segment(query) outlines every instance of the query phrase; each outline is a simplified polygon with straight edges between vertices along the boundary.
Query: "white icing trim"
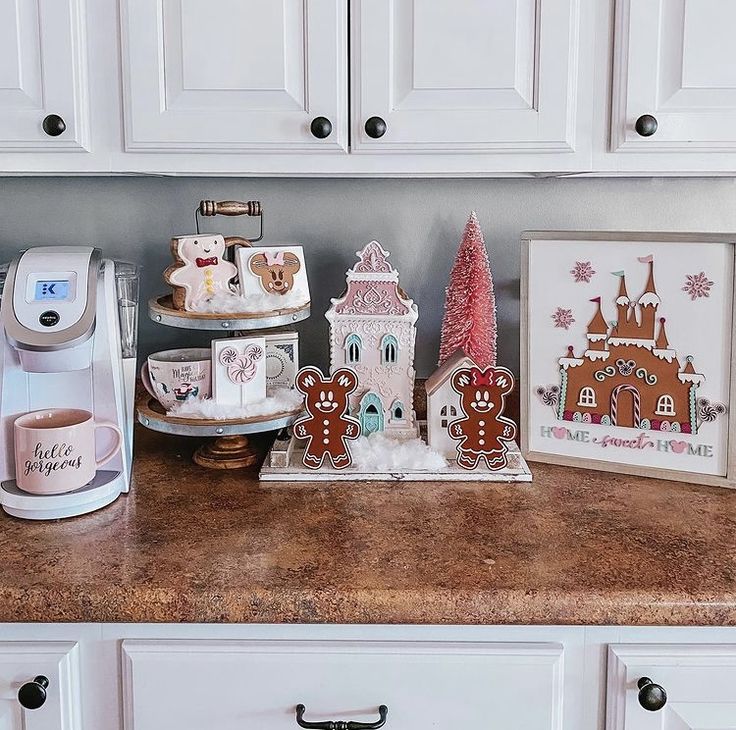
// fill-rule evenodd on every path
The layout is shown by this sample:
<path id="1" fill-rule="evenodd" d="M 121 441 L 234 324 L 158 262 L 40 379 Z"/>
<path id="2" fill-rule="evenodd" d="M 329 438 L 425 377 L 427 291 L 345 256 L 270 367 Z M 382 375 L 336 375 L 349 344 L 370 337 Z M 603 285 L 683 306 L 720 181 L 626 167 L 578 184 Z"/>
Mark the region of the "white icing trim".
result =
<path id="1" fill-rule="evenodd" d="M 599 334 L 592 333 L 588 333 L 587 335 L 587 339 L 592 342 L 604 340 L 608 337 L 607 333 Z"/>
<path id="2" fill-rule="evenodd" d="M 628 296 L 619 296 L 615 301 L 616 305 L 623 306 L 627 306 L 630 304 L 630 300 Z"/>
<path id="3" fill-rule="evenodd" d="M 676 355 L 675 351 L 671 349 L 656 349 L 656 348 L 651 351 L 655 356 L 668 362 L 672 362 Z"/>
<path id="4" fill-rule="evenodd" d="M 703 374 L 695 373 L 678 373 L 678 378 L 683 384 L 687 382 L 694 383 L 700 383 L 705 381 L 705 377 Z"/>
<path id="5" fill-rule="evenodd" d="M 593 361 L 598 360 L 606 360 L 610 357 L 610 352 L 606 350 L 586 350 L 585 357 Z"/>
<path id="6" fill-rule="evenodd" d="M 648 306 L 657 306 L 661 304 L 661 300 L 658 295 L 652 292 L 646 292 L 640 296 L 638 300 L 638 304 L 645 307 Z"/>
<path id="7" fill-rule="evenodd" d="M 651 339 L 627 338 L 613 337 L 608 340 L 609 346 L 624 345 L 630 345 L 638 347 L 643 347 L 651 350 L 655 346 L 655 341 Z"/>
<path id="8" fill-rule="evenodd" d="M 569 367 L 576 367 L 583 364 L 584 360 L 579 358 L 571 358 L 563 357 L 558 360 L 558 362 L 561 366 L 566 369 Z"/>

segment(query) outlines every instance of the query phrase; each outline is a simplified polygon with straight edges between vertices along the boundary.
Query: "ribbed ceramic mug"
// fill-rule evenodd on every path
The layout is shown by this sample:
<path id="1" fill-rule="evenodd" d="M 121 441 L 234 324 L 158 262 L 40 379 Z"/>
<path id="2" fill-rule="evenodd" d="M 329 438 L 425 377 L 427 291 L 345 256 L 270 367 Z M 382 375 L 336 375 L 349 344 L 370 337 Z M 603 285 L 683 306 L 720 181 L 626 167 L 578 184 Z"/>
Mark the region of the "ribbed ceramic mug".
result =
<path id="1" fill-rule="evenodd" d="M 183 402 L 193 398 L 202 398 L 209 397 L 211 393 L 211 352 L 209 348 L 180 348 L 150 354 L 141 371 L 141 378 L 146 390 L 168 411 L 176 402 Z"/>
<path id="2" fill-rule="evenodd" d="M 52 408 L 23 414 L 14 421 L 14 439 L 16 474 L 16 483 L 19 489 L 33 494 L 58 494 L 77 490 L 89 483 L 95 476 L 97 470 L 117 454 L 122 444 L 122 433 L 116 425 L 108 422 L 95 421 L 92 413 L 79 409 L 57 409 Z M 100 458 L 96 454 L 96 432 L 103 429 L 110 431 L 113 436 L 112 444 Z"/>

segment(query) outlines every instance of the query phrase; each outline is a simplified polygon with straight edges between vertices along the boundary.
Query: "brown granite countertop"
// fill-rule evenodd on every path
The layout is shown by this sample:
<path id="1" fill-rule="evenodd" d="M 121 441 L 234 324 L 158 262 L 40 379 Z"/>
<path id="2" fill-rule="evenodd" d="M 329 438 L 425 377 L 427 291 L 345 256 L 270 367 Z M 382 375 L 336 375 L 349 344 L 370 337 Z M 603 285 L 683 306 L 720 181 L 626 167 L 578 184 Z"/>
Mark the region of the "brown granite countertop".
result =
<path id="1" fill-rule="evenodd" d="M 534 483 L 517 485 L 425 483 L 260 484 L 249 471 L 219 472 L 202 469 L 189 461 L 195 442 L 138 430 L 133 492 L 98 513 L 54 523 L 33 523 L 0 517 L 0 621 L 93 622 L 253 622 L 520 624 L 736 625 L 736 491 L 533 464 Z"/>

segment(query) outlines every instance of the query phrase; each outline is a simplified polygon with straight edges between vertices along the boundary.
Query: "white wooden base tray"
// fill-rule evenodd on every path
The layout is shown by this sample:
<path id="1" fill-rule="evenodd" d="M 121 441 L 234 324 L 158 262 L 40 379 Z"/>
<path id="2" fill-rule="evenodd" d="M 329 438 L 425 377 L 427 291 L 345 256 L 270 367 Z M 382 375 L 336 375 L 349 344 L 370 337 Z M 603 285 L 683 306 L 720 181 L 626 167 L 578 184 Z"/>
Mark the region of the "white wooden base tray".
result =
<path id="1" fill-rule="evenodd" d="M 329 466 L 316 470 L 305 467 L 302 461 L 304 447 L 293 435 L 290 439 L 284 438 L 277 439 L 268 454 L 258 477 L 263 481 L 284 482 L 348 481 L 411 481 L 500 482 L 532 482 L 532 473 L 515 443 L 509 453 L 509 466 L 504 470 L 492 471 L 484 466 L 472 471 L 466 470 L 458 466 L 455 461 L 450 461 L 447 468 L 435 471 L 424 471 L 409 469 L 399 471 L 383 472 L 369 471 L 353 466 L 340 470 L 336 470 Z"/>

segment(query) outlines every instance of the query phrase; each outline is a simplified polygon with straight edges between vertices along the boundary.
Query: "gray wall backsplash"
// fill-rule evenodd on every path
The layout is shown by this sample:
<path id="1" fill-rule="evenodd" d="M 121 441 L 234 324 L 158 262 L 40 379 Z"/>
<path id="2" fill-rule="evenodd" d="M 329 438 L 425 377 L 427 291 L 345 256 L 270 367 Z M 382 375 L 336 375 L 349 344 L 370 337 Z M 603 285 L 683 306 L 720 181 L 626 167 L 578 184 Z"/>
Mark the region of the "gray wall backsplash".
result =
<path id="1" fill-rule="evenodd" d="M 84 244 L 100 246 L 106 255 L 142 264 L 139 355 L 163 348 L 204 344 L 207 336 L 157 325 L 147 318 L 145 303 L 150 296 L 168 290 L 160 275 L 170 262 L 169 236 L 194 232 L 194 208 L 201 198 L 263 201 L 265 212 L 265 242 L 299 242 L 305 247 L 312 298 L 312 317 L 299 325 L 303 363 L 327 364 L 327 323 L 323 315 L 331 298 L 343 292 L 345 271 L 355 260 L 354 252 L 373 237 L 383 244 L 400 273 L 402 285 L 419 306 L 416 365 L 419 376 L 427 376 L 436 364 L 446 282 L 468 213 L 475 208 L 484 231 L 496 287 L 499 324 L 499 360 L 518 373 L 519 353 L 519 233 L 526 229 L 736 231 L 736 179 L 447 179 L 411 180 L 167 178 L 147 177 L 89 178 L 5 178 L 0 183 L 0 258 L 5 261 L 27 246 Z M 203 230 L 246 235 L 255 228 L 252 220 L 220 217 L 204 221 Z"/>

